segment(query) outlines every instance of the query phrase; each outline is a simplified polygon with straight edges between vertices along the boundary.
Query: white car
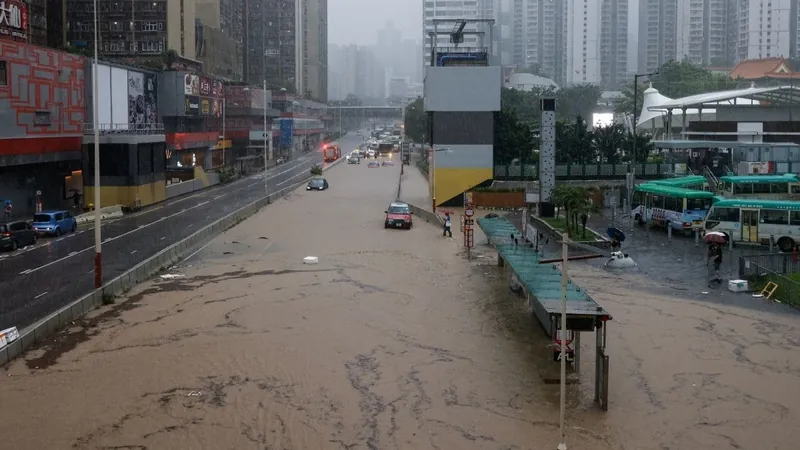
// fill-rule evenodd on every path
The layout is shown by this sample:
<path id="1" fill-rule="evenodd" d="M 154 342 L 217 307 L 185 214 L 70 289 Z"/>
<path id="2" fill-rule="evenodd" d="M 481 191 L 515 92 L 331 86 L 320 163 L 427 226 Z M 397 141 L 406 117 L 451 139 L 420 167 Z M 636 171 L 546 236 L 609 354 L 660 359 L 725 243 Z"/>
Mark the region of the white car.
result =
<path id="1" fill-rule="evenodd" d="M 370 158 L 375 158 L 375 151 L 371 149 L 370 148 L 367 152 L 367 157 Z"/>

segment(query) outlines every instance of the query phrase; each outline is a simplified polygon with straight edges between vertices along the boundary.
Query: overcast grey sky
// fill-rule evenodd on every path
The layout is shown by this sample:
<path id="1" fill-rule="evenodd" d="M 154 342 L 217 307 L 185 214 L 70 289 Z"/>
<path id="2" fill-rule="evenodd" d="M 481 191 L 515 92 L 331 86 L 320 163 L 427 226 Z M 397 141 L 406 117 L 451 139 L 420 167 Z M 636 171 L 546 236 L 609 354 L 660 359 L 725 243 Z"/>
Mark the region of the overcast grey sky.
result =
<path id="1" fill-rule="evenodd" d="M 383 29 L 388 20 L 393 21 L 395 27 L 401 30 L 404 38 L 422 39 L 422 0 L 328 0 L 328 39 L 330 43 L 345 44 L 371 45 L 376 43 L 378 29 Z"/>

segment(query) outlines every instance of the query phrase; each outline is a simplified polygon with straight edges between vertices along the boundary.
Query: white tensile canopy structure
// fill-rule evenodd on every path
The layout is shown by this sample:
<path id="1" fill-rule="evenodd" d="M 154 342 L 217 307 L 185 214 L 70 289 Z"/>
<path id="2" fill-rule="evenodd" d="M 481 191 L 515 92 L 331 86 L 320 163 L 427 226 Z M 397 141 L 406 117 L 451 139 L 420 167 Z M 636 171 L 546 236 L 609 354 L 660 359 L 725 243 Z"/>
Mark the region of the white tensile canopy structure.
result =
<path id="1" fill-rule="evenodd" d="M 637 121 L 637 128 L 644 130 L 662 129 L 666 128 L 668 118 L 671 114 L 670 128 L 684 127 L 687 122 L 706 119 L 713 121 L 716 117 L 716 106 L 725 105 L 735 106 L 740 105 L 760 105 L 762 101 L 769 103 L 797 104 L 800 100 L 800 89 L 791 86 L 779 87 L 756 88 L 753 84 L 750 88 L 714 92 L 701 94 L 674 99 L 663 95 L 651 85 L 643 92 L 643 107 Z"/>

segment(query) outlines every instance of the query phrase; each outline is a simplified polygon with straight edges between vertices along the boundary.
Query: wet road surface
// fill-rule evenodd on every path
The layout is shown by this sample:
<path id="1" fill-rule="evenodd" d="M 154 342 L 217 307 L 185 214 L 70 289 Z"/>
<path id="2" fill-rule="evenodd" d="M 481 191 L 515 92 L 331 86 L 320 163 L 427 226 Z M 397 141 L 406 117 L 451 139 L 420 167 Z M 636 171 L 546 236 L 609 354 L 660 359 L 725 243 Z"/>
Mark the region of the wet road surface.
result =
<path id="1" fill-rule="evenodd" d="M 548 342 L 521 300 L 510 293 L 490 248 L 476 247 L 471 263 L 465 260 L 458 238 L 442 239 L 439 228 L 420 222 L 410 231 L 383 229 L 383 211 L 394 198 L 399 167 L 370 169 L 363 165 L 339 165 L 325 174 L 332 187 L 324 192 L 296 192 L 232 229 L 163 276 L 132 291 L 129 302 L 101 310 L 0 372 L 0 434 L 9 448 L 148 449 L 176 448 L 273 449 L 551 449 L 557 446 L 558 385 L 544 385 L 539 374 L 553 370 Z M 574 264 L 571 276 L 615 316 L 609 328 L 611 410 L 602 414 L 593 405 L 593 357 L 584 338 L 581 383 L 568 386 L 568 442 L 570 450 L 790 449 L 800 440 L 800 412 L 793 398 L 800 389 L 799 318 L 765 304 L 763 311 L 692 300 L 640 273 L 612 273 L 589 264 Z M 319 256 L 318 265 L 302 265 L 303 256 Z"/>
<path id="2" fill-rule="evenodd" d="M 42 238 L 36 248 L 20 250 L 14 254 L 0 252 L 0 329 L 12 326 L 22 328 L 51 313 L 92 290 L 94 281 L 94 237 L 91 224 L 79 226 L 78 232 L 58 238 Z M 103 225 L 103 280 L 107 282 L 133 266 L 206 225 L 264 196 L 263 174 L 255 174 L 227 185 L 209 189 L 168 201 Z M 288 187 L 307 176 L 311 165 L 322 162 L 321 152 L 313 152 L 269 170 L 269 185 L 272 192 Z M 354 136 L 343 138 L 342 145 L 346 150 L 361 140 Z"/>

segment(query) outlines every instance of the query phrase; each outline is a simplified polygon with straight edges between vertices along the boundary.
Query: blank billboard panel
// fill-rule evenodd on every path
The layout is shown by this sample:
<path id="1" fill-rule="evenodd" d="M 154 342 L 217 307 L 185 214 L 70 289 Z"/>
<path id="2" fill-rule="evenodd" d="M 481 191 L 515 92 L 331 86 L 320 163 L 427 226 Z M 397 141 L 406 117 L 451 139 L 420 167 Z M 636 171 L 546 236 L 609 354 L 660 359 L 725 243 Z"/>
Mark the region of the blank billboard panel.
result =
<path id="1" fill-rule="evenodd" d="M 112 114 L 112 101 L 111 94 L 112 90 L 111 85 L 111 67 L 101 64 L 99 64 L 97 68 L 97 85 L 98 97 L 97 101 L 98 107 L 97 123 L 102 127 L 106 124 L 110 124 L 113 123 Z M 94 66 L 93 68 L 92 76 L 94 76 Z"/>
<path id="2" fill-rule="evenodd" d="M 463 112 L 472 111 L 477 112 L 500 111 L 501 105 L 502 72 L 499 66 L 489 67 L 426 67 L 426 73 L 424 83 L 424 106 L 426 111 L 435 112 Z"/>
<path id="3" fill-rule="evenodd" d="M 436 169 L 445 168 L 486 168 L 490 169 L 493 168 L 493 145 L 442 145 L 434 144 L 435 158 L 435 165 Z"/>
<path id="4" fill-rule="evenodd" d="M 128 118 L 128 70 L 119 68 L 111 67 L 111 85 L 112 115 L 113 123 L 115 129 L 127 129 L 129 121 Z"/>

